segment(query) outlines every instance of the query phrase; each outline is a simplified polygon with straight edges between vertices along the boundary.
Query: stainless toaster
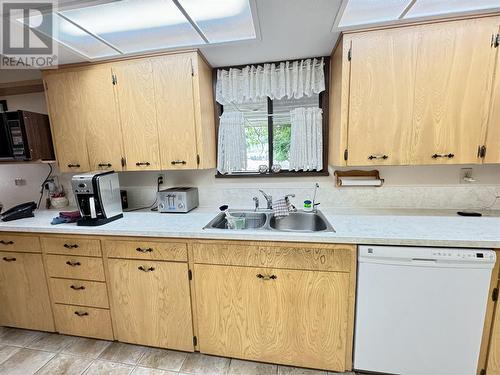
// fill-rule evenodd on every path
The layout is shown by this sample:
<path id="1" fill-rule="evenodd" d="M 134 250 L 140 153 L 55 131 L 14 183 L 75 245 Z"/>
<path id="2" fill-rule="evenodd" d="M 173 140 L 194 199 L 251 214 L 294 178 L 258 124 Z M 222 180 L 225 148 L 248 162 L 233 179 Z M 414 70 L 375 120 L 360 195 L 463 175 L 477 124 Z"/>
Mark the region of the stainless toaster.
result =
<path id="1" fill-rule="evenodd" d="M 197 207 L 199 203 L 198 189 L 194 187 L 174 187 L 168 189 L 162 190 L 157 193 L 158 203 L 158 212 L 165 213 L 186 213 Z"/>

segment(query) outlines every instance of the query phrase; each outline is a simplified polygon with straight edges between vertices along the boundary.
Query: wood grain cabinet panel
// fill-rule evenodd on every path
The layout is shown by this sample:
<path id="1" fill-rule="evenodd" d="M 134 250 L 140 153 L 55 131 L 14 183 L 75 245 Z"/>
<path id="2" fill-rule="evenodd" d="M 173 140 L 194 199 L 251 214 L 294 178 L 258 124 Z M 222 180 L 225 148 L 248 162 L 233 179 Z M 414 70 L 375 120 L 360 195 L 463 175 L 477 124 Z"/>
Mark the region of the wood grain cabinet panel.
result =
<path id="1" fill-rule="evenodd" d="M 43 266 L 41 254 L 35 254 L 4 252 L 0 252 L 0 325 L 39 330 L 46 331 L 55 331 L 45 273 Z"/>
<path id="2" fill-rule="evenodd" d="M 0 251 L 28 252 L 39 253 L 41 252 L 40 242 L 38 237 L 34 236 L 22 235 L 16 235 L 8 233 L 0 233 Z"/>
<path id="3" fill-rule="evenodd" d="M 407 150 L 411 137 L 414 94 L 414 82 L 416 69 L 417 49 L 417 35 L 413 27 L 399 29 L 368 32 L 354 35 L 346 40 L 351 39 L 352 47 L 351 75 L 350 86 L 348 138 L 348 165 L 354 166 L 367 165 L 400 165 L 408 163 Z"/>
<path id="4" fill-rule="evenodd" d="M 160 147 L 160 155 L 162 170 L 177 169 L 197 169 L 197 144 L 195 114 L 193 91 L 194 61 L 196 54 L 190 53 L 165 56 L 152 59 L 158 128 Z"/>
<path id="5" fill-rule="evenodd" d="M 347 343 L 347 328 L 349 281 L 349 274 L 328 272 L 268 269 L 245 267 L 204 265 L 195 264 L 195 284 L 196 292 L 200 351 L 204 353 L 276 363 L 341 371 L 345 370 Z"/>
<path id="6" fill-rule="evenodd" d="M 46 255 L 46 260 L 47 272 L 50 277 L 100 281 L 105 281 L 103 263 L 101 258 L 82 257 L 78 256 L 52 255 Z"/>
<path id="7" fill-rule="evenodd" d="M 187 244 L 180 242 L 172 242 L 140 241 L 105 240 L 103 244 L 107 257 L 112 258 L 121 258 L 142 259 L 159 260 L 182 261 L 187 261 Z"/>
<path id="8" fill-rule="evenodd" d="M 484 157 L 484 163 L 500 163 L 500 60 L 498 56 L 495 68 L 494 79 L 492 89 L 492 97 L 490 103 L 490 113 L 487 130 L 486 140 L 485 144 L 486 150 Z"/>
<path id="9" fill-rule="evenodd" d="M 51 290 L 51 294 L 55 303 L 64 304 L 87 306 L 102 308 L 109 308 L 108 296 L 107 292 L 106 283 L 102 282 L 89 281 L 66 279 L 50 278 L 49 283 Z"/>
<path id="10" fill-rule="evenodd" d="M 88 115 L 89 108 L 85 106 L 80 85 L 79 73 L 75 71 L 70 71 L 54 74 L 45 74 L 44 79 L 53 139 L 55 150 L 60 172 L 77 172 L 88 171 L 90 168 L 87 146 L 87 133 L 85 119 Z M 98 112 L 93 112 L 96 117 Z"/>
<path id="11" fill-rule="evenodd" d="M 478 148 L 482 143 L 487 124 L 496 51 L 491 45 L 491 36 L 497 32 L 500 21 L 497 17 L 438 23 L 419 27 L 416 34 L 418 38 L 418 57 L 415 75 L 412 140 L 408 145 L 411 151 L 410 160 L 411 164 L 464 164 L 479 163 Z"/>
<path id="12" fill-rule="evenodd" d="M 134 260 L 108 259 L 109 274 L 110 278 L 109 282 L 116 339 L 120 341 L 144 345 L 188 351 L 193 351 L 193 329 L 187 263 L 181 263 Z"/>
<path id="13" fill-rule="evenodd" d="M 54 304 L 54 314 L 56 323 L 57 331 L 64 334 L 88 337 L 109 340 L 114 340 L 109 310 L 88 307 Z"/>
<path id="14" fill-rule="evenodd" d="M 487 368 L 487 375 L 500 375 L 500 309 L 497 303 L 495 311 L 491 334 L 489 350 Z"/>
<path id="15" fill-rule="evenodd" d="M 157 121 L 152 67 L 150 59 L 138 59 L 115 64 L 112 69 L 116 79 L 115 91 L 117 98 L 121 123 L 124 150 L 126 157 L 126 170 L 130 171 L 139 170 L 160 170 L 158 127 Z"/>
<path id="16" fill-rule="evenodd" d="M 42 246 L 46 254 L 77 255 L 101 257 L 101 250 L 100 241 L 96 239 L 83 238 L 81 237 L 66 236 L 64 237 L 42 237 L 41 240 Z"/>

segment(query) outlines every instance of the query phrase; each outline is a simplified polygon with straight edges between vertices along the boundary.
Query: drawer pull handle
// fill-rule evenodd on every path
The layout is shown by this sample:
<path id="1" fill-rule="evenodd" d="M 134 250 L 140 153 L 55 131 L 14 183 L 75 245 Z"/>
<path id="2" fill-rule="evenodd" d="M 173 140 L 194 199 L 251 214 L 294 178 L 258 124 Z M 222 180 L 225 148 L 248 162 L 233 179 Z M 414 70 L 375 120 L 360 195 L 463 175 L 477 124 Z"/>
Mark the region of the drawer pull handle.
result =
<path id="1" fill-rule="evenodd" d="M 454 157 L 455 155 L 451 153 L 447 154 L 438 154 L 436 153 L 432 155 L 433 160 L 434 159 L 441 158 L 448 158 L 450 159 Z"/>
<path id="2" fill-rule="evenodd" d="M 145 253 L 149 252 L 153 252 L 153 249 L 151 248 L 141 248 L 140 247 L 136 248 L 137 253 L 138 252 Z"/>
<path id="3" fill-rule="evenodd" d="M 14 243 L 15 242 L 8 240 L 10 241 L 0 240 L 0 244 L 7 245 L 13 245 Z"/>
<path id="4" fill-rule="evenodd" d="M 87 316 L 90 314 L 87 312 L 77 311 L 73 312 L 76 313 L 74 314 L 80 317 Z"/>
<path id="5" fill-rule="evenodd" d="M 80 168 L 80 164 L 68 164 L 67 166 L 70 168 Z"/>
<path id="6" fill-rule="evenodd" d="M 379 159 L 385 160 L 388 159 L 388 155 L 384 155 L 386 154 L 382 155 L 371 155 L 367 158 L 370 160 Z"/>
<path id="7" fill-rule="evenodd" d="M 81 264 L 80 262 L 76 261 L 77 262 L 71 261 L 67 261 L 66 264 L 73 267 L 78 266 L 82 265 Z"/>
<path id="8" fill-rule="evenodd" d="M 76 244 L 64 244 L 63 246 L 68 249 L 76 248 L 80 247 Z"/>
<path id="9" fill-rule="evenodd" d="M 273 280 L 277 279 L 277 276 L 275 275 L 264 275 L 259 273 L 259 274 L 255 275 L 257 276 L 257 278 L 264 280 Z"/>
<path id="10" fill-rule="evenodd" d="M 144 272 L 150 272 L 156 270 L 154 269 L 156 268 L 152 267 L 147 268 L 143 266 L 139 266 L 138 269 Z"/>
<path id="11" fill-rule="evenodd" d="M 170 164 L 175 165 L 180 164 L 184 165 L 188 163 L 187 162 L 183 160 L 174 160 L 170 162 L 172 163 Z"/>
<path id="12" fill-rule="evenodd" d="M 70 288 L 74 290 L 85 290 L 85 286 L 79 286 L 71 285 Z"/>
<path id="13" fill-rule="evenodd" d="M 108 167 L 108 168 L 112 166 L 112 164 L 110 163 L 100 163 L 99 162 L 98 167 Z"/>
<path id="14" fill-rule="evenodd" d="M 149 166 L 150 164 L 150 162 L 138 162 L 137 161 L 136 166 Z"/>
<path id="15" fill-rule="evenodd" d="M 14 257 L 9 257 L 11 258 L 7 257 L 3 257 L 3 260 L 7 262 L 12 262 L 16 261 L 16 258 Z"/>

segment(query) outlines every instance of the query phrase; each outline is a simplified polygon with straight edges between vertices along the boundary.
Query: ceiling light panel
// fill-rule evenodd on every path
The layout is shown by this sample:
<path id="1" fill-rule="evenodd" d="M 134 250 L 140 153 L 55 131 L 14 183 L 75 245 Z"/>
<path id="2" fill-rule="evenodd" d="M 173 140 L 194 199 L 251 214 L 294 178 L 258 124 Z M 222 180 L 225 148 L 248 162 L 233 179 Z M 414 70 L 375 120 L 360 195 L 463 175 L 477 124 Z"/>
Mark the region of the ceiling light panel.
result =
<path id="1" fill-rule="evenodd" d="M 398 19 L 408 5 L 410 4 L 411 0 L 348 0 L 348 2 L 338 27 L 344 27 L 389 21 Z"/>
<path id="2" fill-rule="evenodd" d="M 231 41 L 250 39 L 254 39 L 256 35 L 251 8 L 248 0 L 178 0 L 180 4 L 196 24 L 211 43 L 217 43 Z"/>
<path id="3" fill-rule="evenodd" d="M 454 13 L 473 11 L 494 8 L 500 8 L 500 0 L 417 0 L 405 17 L 406 18 L 421 17 Z"/>
<path id="4" fill-rule="evenodd" d="M 63 15 L 89 32 L 98 36 L 124 53 L 132 53 L 151 50 L 156 50 L 175 47 L 204 44 L 203 40 L 177 7 L 171 0 L 123 0 L 84 8 L 61 11 Z"/>

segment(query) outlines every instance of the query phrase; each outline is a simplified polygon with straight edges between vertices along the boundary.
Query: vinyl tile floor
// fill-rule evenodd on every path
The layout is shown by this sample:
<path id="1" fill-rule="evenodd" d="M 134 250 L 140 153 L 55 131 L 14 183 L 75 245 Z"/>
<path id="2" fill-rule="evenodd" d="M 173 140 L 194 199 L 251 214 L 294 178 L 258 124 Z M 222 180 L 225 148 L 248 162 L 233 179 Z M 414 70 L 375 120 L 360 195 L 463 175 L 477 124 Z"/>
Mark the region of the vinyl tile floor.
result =
<path id="1" fill-rule="evenodd" d="M 332 375 L 337 373 L 269 364 L 206 355 L 198 353 L 189 353 L 78 337 L 12 328 L 0 327 L 0 375 L 118 375 L 273 375 Z M 342 373 L 346 375 L 356 375 L 353 373 Z"/>

